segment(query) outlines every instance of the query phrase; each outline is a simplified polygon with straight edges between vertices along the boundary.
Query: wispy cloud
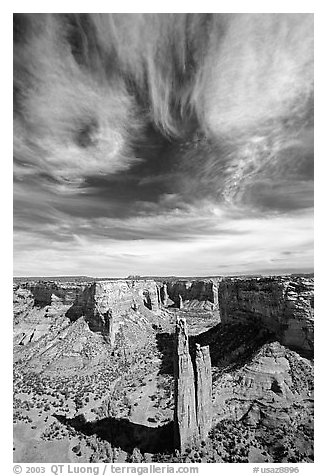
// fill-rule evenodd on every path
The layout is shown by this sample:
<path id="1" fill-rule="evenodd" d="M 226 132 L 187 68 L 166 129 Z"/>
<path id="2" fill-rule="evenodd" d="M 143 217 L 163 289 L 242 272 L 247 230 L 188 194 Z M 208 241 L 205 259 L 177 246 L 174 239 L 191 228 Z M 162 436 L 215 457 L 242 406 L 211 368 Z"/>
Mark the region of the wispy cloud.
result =
<path id="1" fill-rule="evenodd" d="M 286 270 L 299 268 L 304 269 L 312 267 L 312 249 L 313 231 L 311 211 L 290 213 L 286 216 L 265 217 L 246 216 L 240 217 L 234 212 L 230 213 L 228 209 L 201 207 L 178 212 L 170 212 L 126 219 L 108 218 L 73 218 L 63 214 L 56 214 L 53 221 L 49 219 L 29 227 L 19 233 L 15 245 L 15 255 L 21 269 L 34 269 L 33 274 L 40 274 L 40 267 L 49 252 L 48 269 L 50 274 L 57 272 L 57 264 L 60 263 L 66 274 L 86 274 L 91 268 L 96 275 L 108 275 L 123 276 L 131 271 L 131 266 L 140 273 L 145 274 L 173 274 L 195 275 L 214 274 L 231 274 L 241 272 L 258 272 L 263 269 L 276 270 L 282 268 Z M 36 240 L 39 245 L 35 251 Z"/>
<path id="2" fill-rule="evenodd" d="M 63 15 L 36 15 L 31 18 L 30 33 L 24 42 L 16 46 L 15 54 L 16 76 L 16 89 L 22 92 L 24 98 L 15 122 L 15 131 L 14 154 L 20 165 L 18 171 L 20 175 L 41 170 L 64 182 L 78 180 L 91 174 L 112 173 L 128 169 L 136 160 L 129 147 L 130 140 L 141 133 L 142 125 L 138 119 L 135 99 L 127 92 L 125 84 L 114 78 L 109 80 L 105 72 L 105 64 L 99 62 L 94 74 L 89 74 L 77 64 L 67 41 L 67 29 Z"/>
<path id="3" fill-rule="evenodd" d="M 291 269 L 312 267 L 313 144 L 313 14 L 302 14 L 25 14 L 14 17 L 14 168 L 15 258 L 17 274 L 97 274 L 122 276 L 134 271 L 138 274 L 211 274 Z"/>

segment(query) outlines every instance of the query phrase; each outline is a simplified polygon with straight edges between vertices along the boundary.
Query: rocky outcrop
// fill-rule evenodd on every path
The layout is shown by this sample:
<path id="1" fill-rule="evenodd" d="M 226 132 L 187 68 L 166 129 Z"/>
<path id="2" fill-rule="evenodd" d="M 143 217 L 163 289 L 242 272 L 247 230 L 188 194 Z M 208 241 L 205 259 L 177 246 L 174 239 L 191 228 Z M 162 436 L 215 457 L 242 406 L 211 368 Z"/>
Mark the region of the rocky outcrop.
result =
<path id="1" fill-rule="evenodd" d="M 174 366 L 175 388 L 174 430 L 175 446 L 183 453 L 187 447 L 195 445 L 206 438 L 212 425 L 212 383 L 210 355 L 208 346 L 204 347 L 196 346 L 195 367 L 194 371 L 189 349 L 189 343 L 186 323 L 185 319 L 178 318 L 176 324 Z"/>
<path id="2" fill-rule="evenodd" d="M 293 418 L 305 411 L 311 412 L 313 400 L 313 363 L 283 346 L 279 342 L 275 341 L 266 344 L 259 348 L 253 356 L 242 366 L 237 367 L 233 372 L 223 372 L 214 383 L 213 393 L 214 423 L 224 420 L 241 420 L 249 426 L 255 427 L 259 424 L 274 428 L 290 424 Z"/>
<path id="3" fill-rule="evenodd" d="M 18 324 L 32 309 L 34 305 L 34 300 L 31 292 L 27 289 L 21 288 L 14 285 L 13 296 L 13 304 L 14 324 Z"/>
<path id="4" fill-rule="evenodd" d="M 22 346 L 33 344 L 53 332 L 58 332 L 61 328 L 69 325 L 69 319 L 64 318 L 65 311 L 68 309 L 69 305 L 63 305 L 61 300 L 57 298 L 52 299 L 51 305 L 42 307 L 34 305 L 34 300 L 30 292 L 25 290 L 26 295 L 24 301 L 22 298 L 22 293 L 18 290 L 14 306 L 14 325 L 13 332 L 14 344 L 18 344 Z M 17 301 L 17 295 L 19 298 L 19 304 Z"/>
<path id="5" fill-rule="evenodd" d="M 219 288 L 219 302 L 220 314 L 222 323 L 253 320 L 275 333 L 277 339 L 284 345 L 311 355 L 313 351 L 313 326 L 314 314 L 313 303 L 314 289 L 313 278 L 296 277 L 292 278 L 272 277 L 270 278 L 240 279 L 227 279 L 222 281 Z"/>
<path id="6" fill-rule="evenodd" d="M 159 303 L 156 283 L 151 280 L 115 280 L 111 281 L 98 281 L 90 285 L 86 286 L 82 293 L 78 295 L 73 305 L 66 314 L 73 321 L 83 316 L 92 331 L 101 333 L 109 337 L 111 343 L 114 343 L 116 333 L 120 327 L 122 318 L 126 313 L 140 311 L 150 310 L 155 313 L 159 313 Z"/>

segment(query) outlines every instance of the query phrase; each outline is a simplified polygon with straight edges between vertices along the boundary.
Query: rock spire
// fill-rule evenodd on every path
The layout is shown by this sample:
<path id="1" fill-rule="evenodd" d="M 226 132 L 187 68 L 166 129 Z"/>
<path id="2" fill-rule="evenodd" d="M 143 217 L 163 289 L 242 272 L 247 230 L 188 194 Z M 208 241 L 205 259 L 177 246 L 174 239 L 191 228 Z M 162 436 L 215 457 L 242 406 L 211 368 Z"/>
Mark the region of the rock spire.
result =
<path id="1" fill-rule="evenodd" d="M 195 367 L 194 371 L 189 349 L 189 343 L 187 329 L 186 320 L 182 318 L 177 318 L 176 324 L 175 343 L 174 361 L 175 395 L 174 428 L 175 447 L 184 452 L 186 448 L 191 446 L 206 438 L 211 427 L 212 411 L 212 388 L 211 365 L 210 355 L 208 346 L 204 347 L 196 346 Z"/>

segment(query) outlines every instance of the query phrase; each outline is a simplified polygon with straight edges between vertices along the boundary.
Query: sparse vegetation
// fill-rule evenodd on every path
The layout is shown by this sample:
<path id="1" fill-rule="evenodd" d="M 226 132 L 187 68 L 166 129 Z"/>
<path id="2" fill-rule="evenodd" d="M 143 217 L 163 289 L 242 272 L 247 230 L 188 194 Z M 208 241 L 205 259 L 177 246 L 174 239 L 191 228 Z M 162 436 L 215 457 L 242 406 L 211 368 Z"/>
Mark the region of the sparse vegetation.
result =
<path id="1" fill-rule="evenodd" d="M 181 454 L 168 448 L 173 436 L 168 429 L 160 450 L 147 451 L 147 442 L 160 442 L 160 429 L 171 424 L 174 409 L 173 346 L 174 316 L 181 311 L 175 309 L 167 312 L 159 325 L 149 324 L 139 340 L 135 338 L 135 327 L 123 326 L 116 336 L 115 346 L 111 347 L 105 339 L 90 332 L 77 322 L 78 329 L 69 344 L 62 340 L 55 349 L 54 357 L 34 362 L 27 348 L 19 345 L 19 352 L 23 352 L 24 358 L 16 358 L 14 366 L 14 408 L 13 419 L 18 428 L 33 432 L 41 442 L 50 442 L 54 445 L 67 445 L 73 461 L 86 462 L 141 462 L 150 461 L 198 463 L 203 462 L 313 462 L 313 429 L 312 400 L 313 384 L 311 363 L 286 349 L 290 378 L 289 389 L 296 397 L 284 407 L 280 403 L 284 397 L 280 386 L 276 387 L 277 394 L 272 391 L 269 405 L 277 411 L 255 423 L 246 420 L 229 418 L 226 405 L 227 418 L 215 425 L 207 440 Z M 221 389 L 232 387 L 235 394 L 241 383 L 239 379 L 242 368 L 261 352 L 260 357 L 269 357 L 269 349 L 263 345 L 271 340 L 271 336 L 252 325 L 211 325 L 217 317 L 211 312 L 184 310 L 182 314 L 190 321 L 190 345 L 193 350 L 195 342 L 210 345 L 214 395 Z M 80 367 L 65 368 L 64 354 L 77 356 Z M 39 343 L 40 349 L 52 342 L 50 338 Z M 283 424 L 279 418 L 282 413 L 291 424 Z M 72 351 L 75 340 L 79 343 L 78 352 Z M 140 436 L 143 431 L 150 432 L 146 437 Z M 242 401 L 237 411 L 242 414 Z M 121 439 L 117 441 L 116 434 L 121 434 Z M 128 313 L 123 319 L 129 320 Z"/>

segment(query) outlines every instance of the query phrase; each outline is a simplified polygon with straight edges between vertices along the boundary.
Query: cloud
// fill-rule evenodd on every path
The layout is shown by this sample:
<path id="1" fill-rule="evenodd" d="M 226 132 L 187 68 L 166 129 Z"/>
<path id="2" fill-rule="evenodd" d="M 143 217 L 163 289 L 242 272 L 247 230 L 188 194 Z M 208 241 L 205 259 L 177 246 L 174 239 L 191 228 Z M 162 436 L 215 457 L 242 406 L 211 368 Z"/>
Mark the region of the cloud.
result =
<path id="1" fill-rule="evenodd" d="M 139 273 L 156 273 L 156 266 L 164 272 L 200 274 L 224 270 L 265 270 L 300 266 L 297 253 L 303 253 L 303 267 L 311 267 L 311 220 L 313 200 L 313 14 L 24 14 L 14 16 L 14 206 L 17 273 L 33 273 L 42 262 L 54 272 L 64 263 L 77 260 L 66 273 L 80 272 L 91 274 L 86 268 L 105 271 L 105 266 L 117 275 L 125 275 L 130 262 Z M 278 243 L 270 242 L 274 230 L 279 233 Z M 292 226 L 300 236 L 293 237 Z"/>
<path id="2" fill-rule="evenodd" d="M 204 140 L 187 144 L 182 151 L 181 155 L 182 159 L 178 167 L 181 178 L 181 188 L 185 196 L 198 200 L 204 197 L 211 197 L 211 200 L 249 206 L 270 211 L 284 211 L 289 209 L 313 207 L 313 127 L 305 127 L 295 131 L 284 131 L 281 126 L 277 129 L 266 136 L 254 135 L 247 136 L 233 144 L 223 141 L 218 144 L 209 144 Z"/>
<path id="3" fill-rule="evenodd" d="M 67 41 L 64 17 L 54 15 L 29 16 L 29 35 L 25 41 L 15 47 L 16 88 L 24 93 L 19 112 L 15 119 L 14 142 L 14 154 L 19 163 L 18 175 L 33 173 L 37 170 L 45 172 L 62 181 L 74 181 L 93 174 L 114 173 L 128 169 L 132 163 L 137 163 L 138 159 L 132 155 L 129 145 L 130 139 L 142 133 L 142 126 L 137 115 L 138 110 L 134 98 L 128 93 L 124 84 L 114 78 L 109 81 L 106 75 L 104 66 L 100 62 L 95 74 L 90 74 L 77 64 Z"/>
<path id="4" fill-rule="evenodd" d="M 209 132 L 217 137 L 226 135 L 235 141 L 235 134 L 239 135 L 272 129 L 275 127 L 274 121 L 290 117 L 295 121 L 299 116 L 305 116 L 307 104 L 311 97 L 313 86 L 313 14 L 237 14 L 224 16 L 225 33 L 218 43 L 216 36 L 219 31 L 219 23 L 216 32 L 212 31 L 209 42 L 209 47 L 204 63 L 201 79 L 193 91 L 193 100 Z"/>
<path id="5" fill-rule="evenodd" d="M 288 272 L 294 269 L 311 269 L 313 264 L 312 247 L 313 233 L 311 212 L 291 213 L 287 217 L 234 219 L 226 210 L 214 209 L 210 213 L 199 210 L 190 210 L 188 216 L 170 214 L 126 220 L 95 220 L 77 219 L 71 220 L 63 216 L 54 224 L 49 224 L 25 231 L 16 236 L 15 247 L 16 266 L 15 274 L 24 274 L 24 270 L 29 269 L 29 274 L 36 275 L 44 274 L 42 263 L 47 262 L 48 274 L 90 274 L 90 269 L 94 275 L 123 277 L 136 270 L 143 275 L 173 274 L 180 275 L 211 275 L 260 272 L 264 270 L 271 272 L 283 269 Z M 195 215 L 203 217 L 196 221 Z M 279 237 L 272 241 L 271 236 Z"/>

